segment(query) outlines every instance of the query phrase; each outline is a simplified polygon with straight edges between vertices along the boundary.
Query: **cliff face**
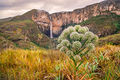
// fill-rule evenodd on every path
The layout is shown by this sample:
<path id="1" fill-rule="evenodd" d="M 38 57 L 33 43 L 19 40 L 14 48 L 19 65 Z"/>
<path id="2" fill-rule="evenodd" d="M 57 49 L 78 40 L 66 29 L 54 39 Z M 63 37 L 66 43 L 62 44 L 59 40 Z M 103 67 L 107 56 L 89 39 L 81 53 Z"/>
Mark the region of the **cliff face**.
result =
<path id="1" fill-rule="evenodd" d="M 33 14 L 32 19 L 33 21 L 37 23 L 38 27 L 39 30 L 48 35 L 51 35 L 49 34 L 50 32 L 50 20 L 51 22 L 50 18 L 50 14 L 48 12 L 41 10 L 42 11 L 37 11 L 37 12 Z"/>
<path id="2" fill-rule="evenodd" d="M 34 14 L 32 16 L 32 20 L 38 24 L 39 29 L 43 31 L 46 34 L 48 34 L 50 30 L 50 22 L 52 23 L 53 29 L 53 34 L 55 35 L 59 35 L 63 29 L 63 26 L 70 24 L 79 23 L 83 21 L 87 20 L 92 17 L 94 16 L 101 15 L 109 15 L 110 12 L 111 14 L 111 12 L 116 14 L 119 15 L 120 15 L 120 0 L 105 0 L 107 1 L 102 1 L 104 2 L 94 4 L 81 9 L 77 9 L 70 12 L 62 12 L 50 14 L 48 12 L 44 11 L 38 11 Z M 98 34 L 97 31 L 96 34 Z"/>

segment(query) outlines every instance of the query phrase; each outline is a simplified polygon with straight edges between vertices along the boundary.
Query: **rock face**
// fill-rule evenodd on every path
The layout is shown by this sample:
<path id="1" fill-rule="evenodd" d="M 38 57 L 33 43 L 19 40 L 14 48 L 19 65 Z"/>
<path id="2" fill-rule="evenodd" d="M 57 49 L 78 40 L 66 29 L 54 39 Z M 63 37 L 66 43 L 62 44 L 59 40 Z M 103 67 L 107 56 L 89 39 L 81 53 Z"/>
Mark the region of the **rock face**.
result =
<path id="1" fill-rule="evenodd" d="M 32 20 L 37 23 L 38 27 L 38 29 L 48 35 L 50 35 L 50 20 L 51 22 L 50 18 L 50 14 L 48 12 L 41 10 L 42 11 L 38 11 L 35 13 L 34 14 L 32 17 Z"/>
<path id="2" fill-rule="evenodd" d="M 76 24 L 89 19 L 90 18 L 94 16 L 101 15 L 109 15 L 109 12 L 116 13 L 114 14 L 120 15 L 120 0 L 107 0 L 103 1 L 104 2 L 94 4 L 81 9 L 77 9 L 70 12 L 62 12 L 50 14 L 48 12 L 41 10 L 43 11 L 39 11 L 39 10 L 35 13 L 32 15 L 32 20 L 37 23 L 38 26 L 41 31 L 48 35 L 49 35 L 50 29 L 50 22 L 52 23 L 53 31 L 54 36 L 59 35 L 64 28 L 63 26 L 70 24 L 75 24 L 76 22 Z M 97 32 L 96 34 L 98 34 Z"/>

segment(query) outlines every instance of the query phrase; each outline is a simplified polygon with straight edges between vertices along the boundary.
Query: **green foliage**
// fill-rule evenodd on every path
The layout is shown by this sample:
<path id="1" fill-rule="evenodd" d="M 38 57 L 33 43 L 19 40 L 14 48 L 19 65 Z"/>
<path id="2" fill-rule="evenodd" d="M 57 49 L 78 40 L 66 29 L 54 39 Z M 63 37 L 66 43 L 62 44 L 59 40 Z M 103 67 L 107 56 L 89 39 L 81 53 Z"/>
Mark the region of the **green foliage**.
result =
<path id="1" fill-rule="evenodd" d="M 82 27 L 78 25 L 74 26 L 76 27 L 69 27 L 63 31 L 59 38 L 58 39 L 59 44 L 58 44 L 57 48 L 63 51 L 65 51 L 65 53 L 69 50 L 73 51 L 74 54 L 77 54 L 82 55 L 82 51 L 85 50 L 88 52 L 93 48 L 94 44 L 98 39 L 98 37 L 91 32 L 89 30 L 87 27 Z"/>
<path id="2" fill-rule="evenodd" d="M 118 29 L 115 31 L 119 31 L 120 29 L 120 22 L 116 22 L 115 25 L 115 27 Z"/>
<path id="3" fill-rule="evenodd" d="M 84 25 L 82 26 L 88 25 L 92 26 L 92 29 L 91 29 L 93 32 L 99 34 L 96 32 L 101 30 L 102 34 L 101 32 L 101 36 L 105 36 L 110 34 L 114 34 L 118 32 L 119 30 L 120 32 L 120 22 L 119 24 L 120 20 L 120 16 L 113 13 L 109 13 L 108 15 L 100 15 L 93 17 L 92 17 L 89 19 L 80 23 L 80 25 Z M 102 32 L 103 31 L 105 32 Z"/>
<path id="4" fill-rule="evenodd" d="M 99 26 L 98 27 L 101 25 L 106 25 L 106 24 L 110 25 L 114 25 L 115 20 L 116 21 L 119 21 L 120 20 L 120 16 L 113 13 L 109 13 L 108 15 L 100 15 L 92 17 L 88 20 L 84 21 L 79 24 L 83 25 L 87 25 L 93 23 L 91 24 L 95 24 Z M 110 22 L 111 22 L 111 23 L 110 24 Z"/>
<path id="5" fill-rule="evenodd" d="M 81 65 L 84 61 L 85 60 L 81 60 L 84 56 L 92 50 L 93 50 L 95 45 L 94 45 L 95 43 L 98 39 L 97 35 L 96 35 L 89 31 L 90 30 L 86 27 L 82 27 L 79 25 L 77 25 L 73 27 L 71 26 L 64 30 L 58 39 L 59 44 L 58 44 L 57 48 L 61 50 L 59 51 L 61 51 L 67 54 L 71 59 L 74 63 L 74 66 L 70 61 L 71 66 L 73 66 L 75 67 L 73 68 L 74 72 L 74 78 L 72 79 L 77 79 L 77 73 L 76 73 Z"/>

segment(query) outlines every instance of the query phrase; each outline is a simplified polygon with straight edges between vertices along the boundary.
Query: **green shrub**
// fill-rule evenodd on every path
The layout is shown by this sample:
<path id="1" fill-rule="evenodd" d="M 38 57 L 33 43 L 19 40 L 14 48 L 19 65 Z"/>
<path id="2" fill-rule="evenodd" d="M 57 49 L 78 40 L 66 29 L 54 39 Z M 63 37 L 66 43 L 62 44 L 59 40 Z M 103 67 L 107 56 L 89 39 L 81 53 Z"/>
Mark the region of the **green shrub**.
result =
<path id="1" fill-rule="evenodd" d="M 80 66 L 83 62 L 83 60 L 81 60 L 83 57 L 84 56 L 92 50 L 94 49 L 95 45 L 94 45 L 98 39 L 98 36 L 89 31 L 90 30 L 86 27 L 82 27 L 79 25 L 77 25 L 73 27 L 71 26 L 64 30 L 60 36 L 59 35 L 58 41 L 59 45 L 58 43 L 57 48 L 58 49 L 62 52 L 66 53 L 66 55 L 68 55 L 74 63 L 75 64 L 71 66 L 74 66 L 74 72 L 75 76 L 74 79 L 76 79 L 76 73 Z"/>
<path id="2" fill-rule="evenodd" d="M 118 22 L 116 22 L 115 25 L 117 30 L 115 31 L 119 31 L 120 29 L 120 23 Z"/>

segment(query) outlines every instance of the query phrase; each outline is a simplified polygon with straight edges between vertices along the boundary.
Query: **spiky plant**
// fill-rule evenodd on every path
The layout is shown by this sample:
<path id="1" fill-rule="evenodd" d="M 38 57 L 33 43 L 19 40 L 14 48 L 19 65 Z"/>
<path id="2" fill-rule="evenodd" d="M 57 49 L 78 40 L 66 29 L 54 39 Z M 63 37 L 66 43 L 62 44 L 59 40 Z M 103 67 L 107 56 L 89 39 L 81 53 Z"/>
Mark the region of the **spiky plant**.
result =
<path id="1" fill-rule="evenodd" d="M 79 25 L 75 25 L 77 26 L 72 27 L 74 26 L 71 26 L 64 30 L 60 36 L 59 35 L 58 41 L 59 45 L 58 43 L 57 48 L 58 49 L 62 52 L 63 52 L 70 57 L 70 58 L 74 63 L 74 67 L 75 65 L 74 71 L 75 75 L 77 75 L 76 72 L 79 68 L 80 66 L 83 62 L 83 60 L 81 60 L 83 57 L 84 56 L 94 49 L 95 47 L 95 43 L 97 42 L 98 38 L 98 36 L 91 32 L 89 30 L 87 27 L 82 27 Z M 71 66 L 73 66 L 72 64 Z"/>

